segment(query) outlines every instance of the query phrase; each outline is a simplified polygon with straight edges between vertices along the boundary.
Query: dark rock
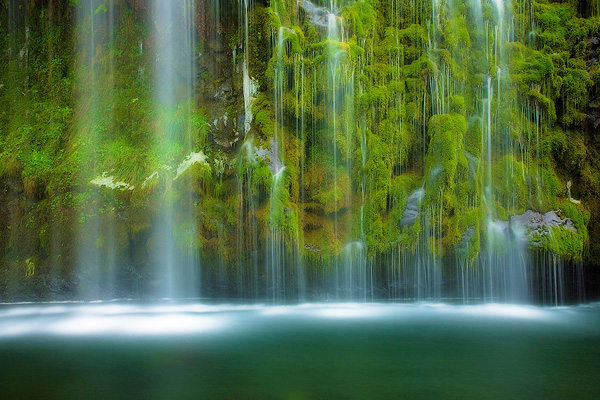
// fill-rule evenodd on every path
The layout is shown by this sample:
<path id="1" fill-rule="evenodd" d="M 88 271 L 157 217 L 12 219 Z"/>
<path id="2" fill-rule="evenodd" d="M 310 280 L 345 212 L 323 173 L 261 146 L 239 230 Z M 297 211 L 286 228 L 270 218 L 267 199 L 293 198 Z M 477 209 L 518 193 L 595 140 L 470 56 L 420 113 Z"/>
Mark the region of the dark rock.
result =
<path id="1" fill-rule="evenodd" d="M 298 2 L 299 6 L 303 9 L 311 22 L 318 27 L 327 28 L 329 21 L 328 22 L 330 12 L 327 8 L 317 6 L 309 1 L 303 0 Z"/>
<path id="2" fill-rule="evenodd" d="M 466 157 L 469 169 L 469 176 L 474 180 L 477 176 L 477 172 L 479 161 L 476 157 L 471 154 L 467 152 L 465 152 L 465 157 Z"/>
<path id="3" fill-rule="evenodd" d="M 587 117 L 589 123 L 591 127 L 595 130 L 600 126 L 600 111 L 595 107 L 597 107 L 594 103 L 590 103 L 588 107 L 589 107 L 589 109 Z"/>
<path id="4" fill-rule="evenodd" d="M 569 218 L 561 216 L 562 212 L 558 211 L 549 211 L 543 214 L 532 210 L 527 210 L 525 213 L 511 217 L 509 223 L 513 232 L 528 239 L 531 245 L 535 246 L 543 238 L 551 234 L 550 228 L 559 227 L 570 230 L 577 234 L 577 230 L 572 220 Z"/>
<path id="5" fill-rule="evenodd" d="M 407 200 L 406 206 L 399 224 L 400 227 L 407 226 L 411 226 L 415 223 L 418 216 L 419 212 L 418 208 L 421 200 L 425 195 L 425 191 L 423 188 L 419 188 L 412 193 Z"/>
<path id="6" fill-rule="evenodd" d="M 245 121 L 245 113 L 241 112 L 239 112 L 237 117 L 236 124 L 236 128 L 240 129 L 244 129 Z"/>
<path id="7" fill-rule="evenodd" d="M 277 142 L 273 139 L 271 139 L 268 148 L 258 148 L 256 151 L 256 157 L 264 159 L 271 173 L 274 175 L 278 174 L 284 166 L 279 155 L 279 146 Z"/>
<path id="8" fill-rule="evenodd" d="M 461 238 L 461 240 L 457 246 L 458 249 L 466 249 L 468 246 L 468 244 L 475 232 L 475 228 L 476 227 L 472 226 L 465 230 Z"/>
<path id="9" fill-rule="evenodd" d="M 223 41 L 218 37 L 215 37 L 210 40 L 207 42 L 209 48 L 213 51 L 219 53 L 217 52 L 222 52 L 224 49 Z"/>

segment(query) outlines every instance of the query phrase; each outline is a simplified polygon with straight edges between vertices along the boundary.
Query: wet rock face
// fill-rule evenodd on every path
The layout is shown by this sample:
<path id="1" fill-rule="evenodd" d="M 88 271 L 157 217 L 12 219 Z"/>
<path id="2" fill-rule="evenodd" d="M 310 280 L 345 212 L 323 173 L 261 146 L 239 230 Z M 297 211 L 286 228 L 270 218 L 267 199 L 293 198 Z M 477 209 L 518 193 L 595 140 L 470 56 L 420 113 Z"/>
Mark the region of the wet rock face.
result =
<path id="1" fill-rule="evenodd" d="M 323 251 L 318 245 L 312 244 L 305 244 L 304 248 L 309 251 L 316 253 L 319 253 Z"/>
<path id="2" fill-rule="evenodd" d="M 419 212 L 418 208 L 421 200 L 425 195 L 425 191 L 423 188 L 419 188 L 412 193 L 407 200 L 406 206 L 399 224 L 400 227 L 407 226 L 411 226 L 415 223 L 418 216 Z"/>
<path id="3" fill-rule="evenodd" d="M 457 246 L 457 249 L 459 249 L 463 250 L 467 248 L 470 241 L 474 235 L 475 233 L 475 227 L 469 227 L 464 231 L 462 237 L 461 235 L 461 240 Z"/>
<path id="4" fill-rule="evenodd" d="M 577 234 L 577 230 L 571 218 L 561 217 L 562 211 L 549 211 L 543 214 L 532 210 L 528 210 L 524 213 L 519 215 L 512 216 L 509 221 L 509 225 L 513 232 L 525 236 L 529 241 L 530 245 L 535 246 L 541 244 L 542 240 L 551 234 L 551 228 L 560 227 L 570 230 Z"/>
<path id="5" fill-rule="evenodd" d="M 228 42 L 228 37 L 224 32 L 208 35 L 204 44 L 198 51 L 196 68 L 198 72 L 195 82 L 196 94 L 196 99 L 198 106 L 207 117 L 210 131 L 210 136 L 215 147 L 227 152 L 233 152 L 244 139 L 245 127 L 243 90 L 238 83 L 242 67 L 240 58 L 235 55 L 242 51 L 240 47 L 231 47 Z"/>
<path id="6" fill-rule="evenodd" d="M 588 116 L 587 114 L 588 121 L 592 130 L 597 130 L 600 126 L 600 99 L 599 99 L 589 103 L 588 108 Z"/>
<path id="7" fill-rule="evenodd" d="M 273 139 L 271 139 L 268 146 L 259 148 L 256 151 L 256 157 L 264 159 L 271 173 L 274 175 L 278 174 L 284 166 L 279 154 L 279 146 L 277 142 Z"/>
<path id="8" fill-rule="evenodd" d="M 303 9 L 311 22 L 315 25 L 322 28 L 327 28 L 329 21 L 328 22 L 330 11 L 323 7 L 319 7 L 309 1 L 304 0 L 298 2 L 299 6 Z"/>
<path id="9" fill-rule="evenodd" d="M 588 106 L 587 118 L 590 131 L 596 131 L 600 126 L 600 93 L 596 92 L 596 96 L 591 97 Z M 600 58 L 600 34 L 592 36 L 586 40 L 589 51 L 588 58 L 586 61 L 587 66 L 590 67 L 595 64 L 597 64 Z M 593 89 L 590 94 L 594 94 Z"/>

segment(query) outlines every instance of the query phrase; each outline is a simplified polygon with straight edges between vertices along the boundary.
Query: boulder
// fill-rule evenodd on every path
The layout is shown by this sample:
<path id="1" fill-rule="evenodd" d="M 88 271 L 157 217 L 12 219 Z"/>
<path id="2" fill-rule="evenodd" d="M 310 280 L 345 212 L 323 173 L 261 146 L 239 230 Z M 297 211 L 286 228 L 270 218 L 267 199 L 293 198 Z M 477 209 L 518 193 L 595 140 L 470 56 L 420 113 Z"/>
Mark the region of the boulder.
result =
<path id="1" fill-rule="evenodd" d="M 419 188 L 412 193 L 407 200 L 406 206 L 399 224 L 400 227 L 407 226 L 411 226 L 415 223 L 419 213 L 419 205 L 421 201 L 425 194 L 425 190 L 423 188 Z"/>
<path id="2" fill-rule="evenodd" d="M 551 228 L 562 227 L 577 233 L 577 229 L 571 219 L 566 217 L 562 218 L 562 212 L 552 210 L 542 214 L 542 213 L 530 210 L 528 210 L 522 214 L 513 216 L 509 219 L 509 226 L 515 234 L 526 237 L 529 241 L 530 245 L 535 246 L 541 243 L 543 238 L 551 234 Z"/>
<path id="3" fill-rule="evenodd" d="M 311 22 L 315 25 L 322 28 L 327 28 L 329 23 L 329 16 L 330 12 L 327 8 L 317 6 L 309 1 L 303 0 L 298 2 L 299 6 L 303 9 Z"/>

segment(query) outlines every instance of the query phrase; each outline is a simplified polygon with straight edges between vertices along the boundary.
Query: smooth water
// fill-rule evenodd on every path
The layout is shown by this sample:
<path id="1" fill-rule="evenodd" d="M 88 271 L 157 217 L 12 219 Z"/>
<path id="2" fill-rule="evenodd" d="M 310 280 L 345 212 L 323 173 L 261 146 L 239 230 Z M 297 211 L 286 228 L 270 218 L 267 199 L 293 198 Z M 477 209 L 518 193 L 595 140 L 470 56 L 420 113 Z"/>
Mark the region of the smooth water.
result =
<path id="1" fill-rule="evenodd" d="M 419 398 L 469 399 L 531 399 L 600 398 L 600 304 L 553 308 L 506 305 L 457 306 L 441 304 L 309 304 L 285 306 L 239 305 L 215 305 L 167 302 L 150 304 L 125 303 L 77 303 L 0 305 L 0 392 L 3 398 L 122 398 L 343 399 Z"/>

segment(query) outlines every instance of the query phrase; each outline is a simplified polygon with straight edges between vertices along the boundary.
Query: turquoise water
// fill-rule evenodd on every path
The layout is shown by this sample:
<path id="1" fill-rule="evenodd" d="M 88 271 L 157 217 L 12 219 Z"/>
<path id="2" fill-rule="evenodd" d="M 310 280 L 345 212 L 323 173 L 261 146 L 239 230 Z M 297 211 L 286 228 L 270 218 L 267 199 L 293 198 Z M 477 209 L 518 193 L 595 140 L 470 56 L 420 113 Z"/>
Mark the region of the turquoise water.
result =
<path id="1" fill-rule="evenodd" d="M 239 305 L 214 305 L 168 302 L 148 304 L 122 303 L 0 305 L 0 398 L 141 398 L 308 399 L 398 399 L 405 398 L 446 399 L 533 399 L 600 398 L 600 304 L 555 308 L 503 305 L 457 306 L 441 304 L 317 304 L 285 306 Z"/>

